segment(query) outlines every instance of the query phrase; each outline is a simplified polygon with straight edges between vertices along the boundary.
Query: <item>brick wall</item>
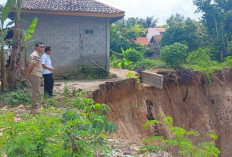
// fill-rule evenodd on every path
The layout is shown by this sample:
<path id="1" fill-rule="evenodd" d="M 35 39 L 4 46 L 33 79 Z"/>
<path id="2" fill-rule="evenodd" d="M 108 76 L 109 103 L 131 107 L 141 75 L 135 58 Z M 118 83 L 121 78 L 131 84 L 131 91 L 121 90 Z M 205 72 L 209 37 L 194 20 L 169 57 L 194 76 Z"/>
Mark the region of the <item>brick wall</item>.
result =
<path id="1" fill-rule="evenodd" d="M 27 29 L 29 25 L 34 17 L 38 17 L 38 22 L 33 38 L 35 40 L 41 41 L 48 45 L 52 46 L 52 53 L 51 57 L 53 66 L 56 68 L 55 74 L 58 75 L 69 74 L 75 72 L 79 70 L 84 66 L 88 66 L 92 68 L 97 67 L 91 61 L 91 60 L 95 62 L 103 67 L 107 69 L 109 68 L 109 37 L 110 39 L 109 30 L 110 32 L 109 23 L 109 19 L 105 18 L 89 17 L 67 16 L 61 15 L 53 15 L 31 14 L 23 14 L 22 17 L 25 21 L 23 27 Z M 34 49 L 32 44 L 29 53 Z"/>

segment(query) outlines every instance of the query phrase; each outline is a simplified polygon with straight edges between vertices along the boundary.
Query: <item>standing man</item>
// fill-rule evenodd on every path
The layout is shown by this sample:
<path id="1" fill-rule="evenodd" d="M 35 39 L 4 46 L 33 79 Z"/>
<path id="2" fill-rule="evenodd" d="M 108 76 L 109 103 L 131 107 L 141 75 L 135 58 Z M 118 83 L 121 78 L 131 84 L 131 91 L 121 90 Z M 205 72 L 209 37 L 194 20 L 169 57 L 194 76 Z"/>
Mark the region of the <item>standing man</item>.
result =
<path id="1" fill-rule="evenodd" d="M 33 53 L 30 55 L 29 60 L 29 64 L 27 72 L 25 78 L 29 80 L 32 86 L 32 97 L 31 101 L 32 107 L 31 112 L 32 114 L 36 113 L 38 108 L 39 108 L 38 102 L 40 91 L 39 91 L 41 83 L 42 77 L 42 70 L 41 59 L 41 55 L 44 50 L 44 44 L 41 42 L 37 42 L 35 45 L 35 49 Z"/>
<path id="2" fill-rule="evenodd" d="M 49 97 L 56 96 L 53 93 L 53 91 L 54 81 L 52 72 L 54 69 L 51 63 L 50 54 L 51 56 L 52 49 L 51 51 L 51 46 L 46 46 L 45 51 L 45 52 L 42 56 L 41 58 L 42 62 L 43 71 L 44 85 L 44 95 L 47 96 L 51 96 Z"/>

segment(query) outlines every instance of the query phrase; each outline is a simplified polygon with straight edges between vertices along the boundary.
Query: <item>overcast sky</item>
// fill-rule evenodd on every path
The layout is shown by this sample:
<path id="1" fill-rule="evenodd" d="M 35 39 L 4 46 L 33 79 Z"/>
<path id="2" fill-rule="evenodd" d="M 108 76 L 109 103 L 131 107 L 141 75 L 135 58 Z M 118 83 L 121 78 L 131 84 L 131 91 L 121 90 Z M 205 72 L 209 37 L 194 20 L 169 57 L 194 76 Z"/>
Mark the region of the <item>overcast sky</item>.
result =
<path id="1" fill-rule="evenodd" d="M 165 24 L 167 19 L 173 14 L 177 13 L 177 12 L 186 17 L 190 17 L 190 18 L 198 20 L 201 16 L 198 14 L 194 14 L 197 8 L 193 4 L 193 0 L 97 0 L 104 3 L 122 10 L 125 11 L 126 18 L 131 17 L 139 17 L 144 18 L 148 16 L 154 16 L 154 18 L 159 18 L 159 23 L 157 24 Z"/>
<path id="2" fill-rule="evenodd" d="M 144 18 L 148 16 L 154 16 L 154 18 L 159 18 L 159 25 L 164 24 L 165 24 L 166 20 L 173 14 L 177 13 L 177 12 L 186 17 L 190 17 L 190 18 L 198 20 L 200 16 L 199 14 L 194 14 L 195 10 L 196 10 L 196 6 L 193 5 L 193 0 L 96 0 L 104 3 L 122 10 L 125 11 L 126 18 L 131 17 L 137 17 Z M 0 0 L 0 4 L 1 4 L 7 1 L 5 0 Z"/>

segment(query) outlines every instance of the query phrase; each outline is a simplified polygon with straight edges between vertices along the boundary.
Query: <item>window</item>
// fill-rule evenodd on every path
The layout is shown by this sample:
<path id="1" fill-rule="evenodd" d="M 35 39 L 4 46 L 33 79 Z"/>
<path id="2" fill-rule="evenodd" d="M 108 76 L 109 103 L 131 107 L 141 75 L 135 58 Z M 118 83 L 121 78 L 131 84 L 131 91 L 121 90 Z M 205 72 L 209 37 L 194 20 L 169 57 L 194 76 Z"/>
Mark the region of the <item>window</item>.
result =
<path id="1" fill-rule="evenodd" d="M 85 30 L 85 34 L 89 34 L 90 31 L 89 30 Z"/>
<path id="2" fill-rule="evenodd" d="M 94 30 L 90 29 L 92 30 L 85 30 L 85 34 L 94 34 Z"/>

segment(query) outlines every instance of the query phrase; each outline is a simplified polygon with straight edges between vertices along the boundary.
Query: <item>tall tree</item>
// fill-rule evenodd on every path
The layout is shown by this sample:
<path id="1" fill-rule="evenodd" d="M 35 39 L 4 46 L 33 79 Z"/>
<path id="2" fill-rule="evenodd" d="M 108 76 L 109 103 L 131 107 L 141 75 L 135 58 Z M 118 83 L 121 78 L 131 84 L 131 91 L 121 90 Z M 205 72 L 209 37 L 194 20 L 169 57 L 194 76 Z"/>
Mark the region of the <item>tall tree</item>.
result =
<path id="1" fill-rule="evenodd" d="M 177 42 L 184 44 L 188 46 L 190 50 L 194 50 L 198 48 L 199 44 L 199 39 L 197 29 L 197 27 L 196 22 L 188 18 L 186 20 L 176 23 L 177 22 L 172 23 L 172 25 L 169 24 L 170 26 L 164 34 L 161 40 L 161 44 L 163 48 L 164 46 L 168 45 L 171 45 Z"/>
<path id="2" fill-rule="evenodd" d="M 146 36 L 147 30 L 142 25 L 138 24 L 138 22 L 136 18 L 130 18 L 126 20 L 124 19 L 119 21 L 111 25 L 111 34 L 110 32 L 111 37 L 110 46 L 113 51 L 121 53 L 121 48 L 123 48 L 125 50 L 131 47 L 135 47 L 134 40 L 136 40 L 136 37 L 145 36 Z"/>
<path id="3" fill-rule="evenodd" d="M 150 16 L 146 17 L 145 19 L 141 18 L 138 19 L 138 23 L 136 24 L 139 24 L 143 26 L 145 28 L 156 27 L 157 26 L 158 18 L 154 19 L 154 16 L 148 17 Z"/>
<path id="4" fill-rule="evenodd" d="M 207 29 L 207 32 L 209 36 L 209 39 L 213 44 L 216 51 L 216 55 L 218 59 L 222 60 L 229 52 L 230 54 L 228 47 L 231 42 L 232 38 L 232 1 L 230 0 L 194 0 L 194 4 L 198 7 L 198 12 L 202 12 L 203 13 L 202 20 L 203 18 L 203 23 Z"/>
<path id="5" fill-rule="evenodd" d="M 169 27 L 176 25 L 183 24 L 185 20 L 184 16 L 180 15 L 182 14 L 177 13 L 174 15 L 170 15 L 172 16 L 168 18 L 166 22 L 168 28 Z"/>

